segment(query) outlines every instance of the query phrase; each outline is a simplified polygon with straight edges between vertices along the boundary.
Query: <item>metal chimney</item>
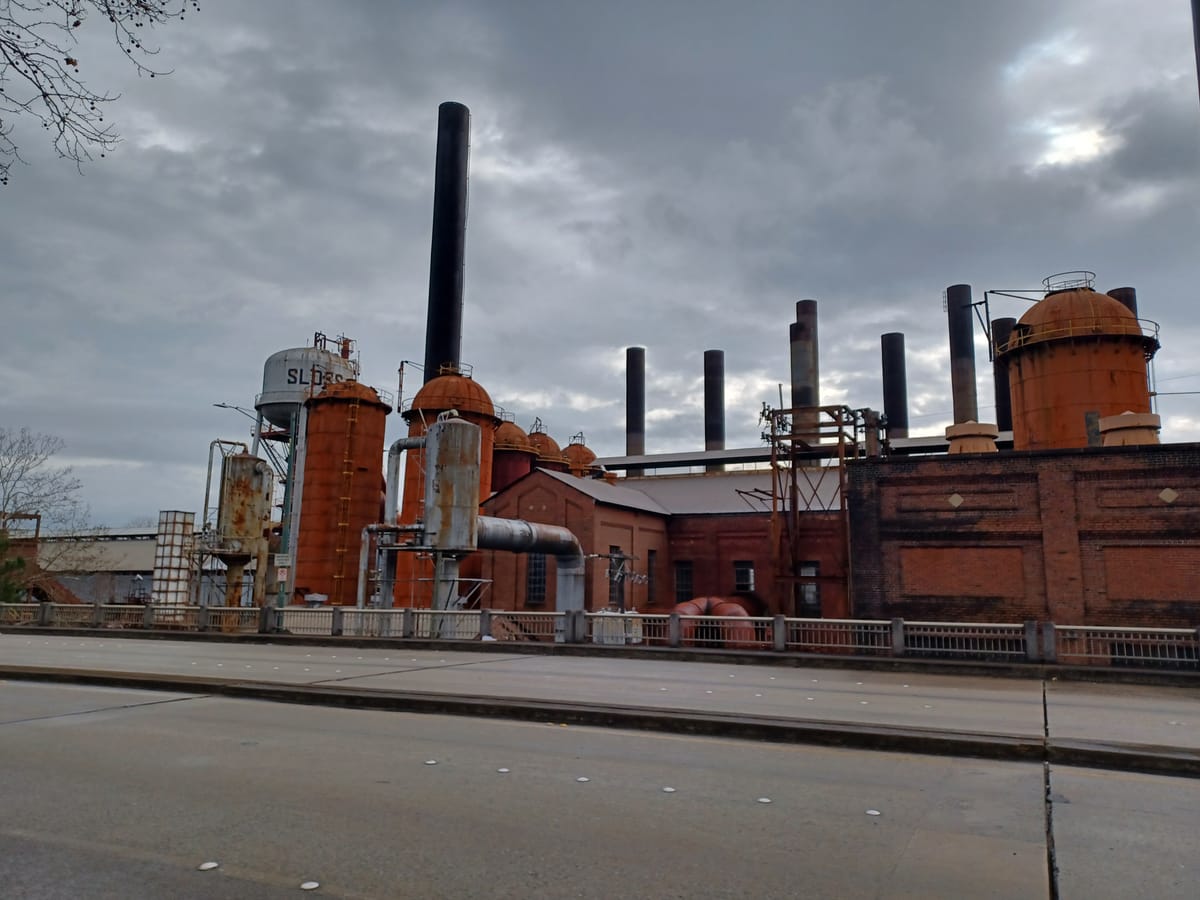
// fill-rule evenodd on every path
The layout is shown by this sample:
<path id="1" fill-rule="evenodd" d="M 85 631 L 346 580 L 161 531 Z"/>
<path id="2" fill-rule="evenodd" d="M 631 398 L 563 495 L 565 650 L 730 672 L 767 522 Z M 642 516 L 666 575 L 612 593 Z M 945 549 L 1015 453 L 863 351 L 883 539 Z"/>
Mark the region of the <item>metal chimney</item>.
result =
<path id="1" fill-rule="evenodd" d="M 720 350 L 706 350 L 703 355 L 704 373 L 704 434 L 706 451 L 725 450 L 724 352 Z M 706 471 L 724 471 L 724 464 L 709 464 Z"/>
<path id="2" fill-rule="evenodd" d="M 645 455 L 645 347 L 629 347 L 626 351 L 627 382 L 626 387 L 626 456 Z M 627 469 L 627 475 L 641 474 L 641 469 Z"/>
<path id="3" fill-rule="evenodd" d="M 819 391 L 819 353 L 817 319 L 817 300 L 806 299 L 796 302 L 796 322 L 790 325 L 791 404 L 793 409 L 806 409 L 805 415 L 794 414 L 793 431 L 807 436 L 808 443 L 816 443 L 819 420 L 819 415 L 815 409 L 820 406 Z"/>
<path id="4" fill-rule="evenodd" d="M 1131 311 L 1136 319 L 1138 315 L 1137 298 L 1136 288 L 1131 287 L 1120 287 L 1108 290 L 1107 295 L 1115 299 Z"/>
<path id="5" fill-rule="evenodd" d="M 954 424 L 970 421 L 978 421 L 975 358 L 973 338 L 973 318 L 974 314 L 970 285 L 958 284 L 947 287 L 946 296 L 949 330 L 951 372 Z"/>
<path id="6" fill-rule="evenodd" d="M 426 383 L 438 375 L 439 368 L 444 365 L 458 366 L 460 362 L 467 204 L 470 113 L 467 107 L 458 102 L 444 102 L 439 107 L 426 339 L 423 379 Z"/>
<path id="7" fill-rule="evenodd" d="M 909 434 L 909 421 L 907 401 L 907 390 L 904 333 L 886 333 L 881 336 L 882 374 L 883 382 L 884 412 L 887 422 L 887 436 L 889 440 L 907 438 Z"/>
<path id="8" fill-rule="evenodd" d="M 1008 317 L 996 319 L 991 322 L 991 333 L 993 345 L 993 369 L 996 423 L 998 430 L 1002 432 L 1012 430 L 1012 410 L 1010 384 L 1006 354 L 1002 355 L 999 351 L 1006 346 L 1017 323 L 1015 318 Z"/>

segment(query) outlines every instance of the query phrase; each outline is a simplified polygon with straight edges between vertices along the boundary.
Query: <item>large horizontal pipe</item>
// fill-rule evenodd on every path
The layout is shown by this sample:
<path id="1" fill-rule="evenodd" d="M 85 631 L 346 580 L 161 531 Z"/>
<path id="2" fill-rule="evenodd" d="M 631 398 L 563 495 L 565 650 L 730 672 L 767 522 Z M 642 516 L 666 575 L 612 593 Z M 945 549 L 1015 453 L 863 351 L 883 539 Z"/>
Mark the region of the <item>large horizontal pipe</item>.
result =
<path id="1" fill-rule="evenodd" d="M 478 548 L 483 549 L 495 549 L 526 553 L 548 553 L 555 556 L 557 565 L 556 590 L 556 611 L 582 610 L 584 606 L 584 555 L 577 537 L 569 530 L 563 527 L 510 519 L 478 516 Z"/>

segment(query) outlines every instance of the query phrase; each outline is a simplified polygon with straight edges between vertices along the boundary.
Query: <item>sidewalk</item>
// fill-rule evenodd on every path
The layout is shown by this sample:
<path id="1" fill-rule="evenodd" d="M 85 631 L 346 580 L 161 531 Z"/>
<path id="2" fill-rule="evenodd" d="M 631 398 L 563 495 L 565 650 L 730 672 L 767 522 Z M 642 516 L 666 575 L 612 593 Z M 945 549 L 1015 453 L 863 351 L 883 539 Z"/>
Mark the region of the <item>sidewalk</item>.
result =
<path id="1" fill-rule="evenodd" d="M 1200 694 L 1188 688 L 995 678 L 934 673 L 866 671 L 653 660 L 444 650 L 379 649 L 63 636 L 10 633 L 0 635 L 0 677 L 75 681 L 208 692 L 291 702 L 507 717 L 1005 759 L 1045 759 L 1055 762 L 1200 776 Z"/>

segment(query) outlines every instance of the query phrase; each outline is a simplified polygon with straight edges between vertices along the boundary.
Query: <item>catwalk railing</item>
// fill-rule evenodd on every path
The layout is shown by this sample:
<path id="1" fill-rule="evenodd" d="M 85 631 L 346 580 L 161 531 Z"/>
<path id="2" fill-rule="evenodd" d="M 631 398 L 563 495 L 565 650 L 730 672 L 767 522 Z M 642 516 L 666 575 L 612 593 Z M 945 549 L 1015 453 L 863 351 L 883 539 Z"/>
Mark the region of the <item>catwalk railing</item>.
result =
<path id="1" fill-rule="evenodd" d="M 1200 629 L 1181 629 L 1061 625 L 1047 622 L 999 623 L 925 622 L 900 620 L 808 619 L 781 617 L 724 617 L 608 612 L 541 612 L 492 610 L 364 609 L 333 607 L 199 607 L 195 606 L 26 603 L 0 605 L 0 627 L 39 628 L 170 630 L 234 634 L 269 634 L 392 639 L 587 644 L 603 647 L 705 648 L 832 656 L 907 658 L 1185 670 L 1200 670 Z"/>

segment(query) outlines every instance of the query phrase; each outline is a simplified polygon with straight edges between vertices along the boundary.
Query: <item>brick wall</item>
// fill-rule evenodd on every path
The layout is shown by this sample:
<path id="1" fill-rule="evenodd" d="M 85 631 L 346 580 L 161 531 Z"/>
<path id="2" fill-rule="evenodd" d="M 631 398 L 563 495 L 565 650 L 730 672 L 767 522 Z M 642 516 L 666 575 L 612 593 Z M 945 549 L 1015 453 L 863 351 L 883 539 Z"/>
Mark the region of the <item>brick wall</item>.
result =
<path id="1" fill-rule="evenodd" d="M 1200 444 L 1154 446 L 852 461 L 849 471 L 854 613 L 860 617 L 992 621 L 1051 620 L 1061 624 L 1138 624 L 1169 627 L 1200 626 Z"/>

